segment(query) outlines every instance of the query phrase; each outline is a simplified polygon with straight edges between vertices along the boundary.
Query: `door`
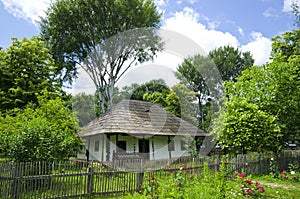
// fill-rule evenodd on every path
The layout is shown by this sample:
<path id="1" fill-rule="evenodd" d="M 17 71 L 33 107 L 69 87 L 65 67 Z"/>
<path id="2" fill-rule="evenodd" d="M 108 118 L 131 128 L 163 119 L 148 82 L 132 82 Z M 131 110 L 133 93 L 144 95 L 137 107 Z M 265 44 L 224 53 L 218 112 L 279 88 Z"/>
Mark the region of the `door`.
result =
<path id="1" fill-rule="evenodd" d="M 150 149 L 149 144 L 149 140 L 142 139 L 140 140 L 139 141 L 139 153 L 144 153 L 144 156 L 147 158 L 145 159 L 149 159 L 150 155 L 149 156 Z"/>
<path id="2" fill-rule="evenodd" d="M 126 153 L 126 141 L 117 141 L 117 153 Z"/>

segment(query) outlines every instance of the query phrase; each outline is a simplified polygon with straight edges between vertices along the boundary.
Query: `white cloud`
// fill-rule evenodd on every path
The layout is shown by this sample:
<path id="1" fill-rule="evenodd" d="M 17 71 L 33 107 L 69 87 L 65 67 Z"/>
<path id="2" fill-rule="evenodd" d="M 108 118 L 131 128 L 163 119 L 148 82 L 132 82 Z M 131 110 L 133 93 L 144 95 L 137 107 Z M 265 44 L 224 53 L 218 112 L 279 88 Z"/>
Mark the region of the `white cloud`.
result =
<path id="1" fill-rule="evenodd" d="M 165 19 L 165 23 L 163 28 L 171 30 L 179 33 L 184 35 L 188 37 L 194 41 L 204 49 L 207 53 L 214 49 L 222 46 L 229 45 L 240 48 L 243 52 L 246 51 L 250 51 L 253 56 L 256 65 L 260 65 L 265 63 L 269 60 L 269 56 L 271 51 L 271 40 L 265 37 L 261 33 L 255 32 L 251 33 L 252 40 L 248 43 L 244 45 L 240 45 L 239 41 L 235 36 L 228 32 L 222 32 L 217 30 L 213 30 L 209 29 L 204 25 L 198 22 L 200 15 L 191 8 L 186 7 L 180 12 L 175 12 L 172 18 Z M 238 30 L 241 35 L 244 35 L 243 29 L 239 26 Z"/>
<path id="2" fill-rule="evenodd" d="M 300 0 L 284 0 L 283 3 L 283 7 L 282 11 L 284 12 L 288 12 L 292 11 L 292 8 L 291 7 L 293 3 L 297 3 L 295 4 L 300 5 Z"/>
<path id="3" fill-rule="evenodd" d="M 278 15 L 278 11 L 275 9 L 271 7 L 268 8 L 263 12 L 263 16 L 266 17 L 277 17 Z"/>
<path id="4" fill-rule="evenodd" d="M 37 23 L 40 19 L 39 17 L 45 15 L 45 11 L 49 5 L 50 4 L 50 0 L 1 0 L 4 6 L 4 7 L 8 12 L 16 17 L 22 18 L 29 21 L 34 24 L 38 24 Z"/>
<path id="5" fill-rule="evenodd" d="M 269 61 L 269 58 L 271 50 L 272 41 L 269 39 L 263 36 L 261 33 L 257 32 L 253 32 L 252 34 L 251 32 L 252 40 L 252 41 L 245 45 L 241 46 L 242 51 L 250 51 L 252 55 L 255 60 L 255 65 L 261 65 Z"/>
<path id="6" fill-rule="evenodd" d="M 154 0 L 154 2 L 157 6 L 162 7 L 166 6 L 166 1 L 162 0 Z"/>
<path id="7" fill-rule="evenodd" d="M 239 43 L 236 37 L 234 37 L 231 33 L 227 32 L 223 32 L 215 30 L 210 30 L 204 25 L 198 22 L 200 15 L 191 8 L 186 7 L 182 11 L 174 13 L 173 17 L 165 19 L 165 23 L 163 28 L 171 30 L 182 34 L 186 36 L 195 41 L 199 45 L 207 52 L 218 47 L 226 45 L 231 45 L 234 47 L 238 47 Z"/>
<path id="8" fill-rule="evenodd" d="M 243 29 L 240 27 L 238 27 L 238 31 L 243 37 L 245 35 Z"/>

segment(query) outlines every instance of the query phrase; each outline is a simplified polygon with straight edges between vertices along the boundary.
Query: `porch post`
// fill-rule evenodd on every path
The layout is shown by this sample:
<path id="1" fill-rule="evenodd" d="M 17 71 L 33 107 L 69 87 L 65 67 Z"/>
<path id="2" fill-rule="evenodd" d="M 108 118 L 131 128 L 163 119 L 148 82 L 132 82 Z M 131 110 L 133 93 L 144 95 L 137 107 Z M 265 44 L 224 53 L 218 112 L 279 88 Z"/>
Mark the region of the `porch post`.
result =
<path id="1" fill-rule="evenodd" d="M 106 143 L 106 161 L 110 161 L 110 135 L 105 135 L 107 136 Z"/>
<path id="2" fill-rule="evenodd" d="M 170 135 L 168 135 L 168 143 L 167 141 L 168 145 L 169 159 L 171 159 L 172 158 L 171 153 L 170 146 L 169 146 L 171 142 Z"/>
<path id="3" fill-rule="evenodd" d="M 102 135 L 102 147 L 101 160 L 103 163 L 104 159 L 104 147 L 105 141 L 104 143 L 105 139 L 104 132 Z"/>

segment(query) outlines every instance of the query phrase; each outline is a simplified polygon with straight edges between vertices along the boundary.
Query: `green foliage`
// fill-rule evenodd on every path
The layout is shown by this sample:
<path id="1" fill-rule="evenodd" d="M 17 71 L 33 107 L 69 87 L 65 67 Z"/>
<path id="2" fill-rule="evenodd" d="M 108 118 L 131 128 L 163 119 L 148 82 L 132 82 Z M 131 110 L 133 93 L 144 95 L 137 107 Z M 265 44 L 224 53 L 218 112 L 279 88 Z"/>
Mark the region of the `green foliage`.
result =
<path id="1" fill-rule="evenodd" d="M 233 181 L 226 179 L 227 171 L 224 169 L 219 172 L 213 173 L 208 167 L 206 163 L 203 169 L 203 175 L 199 177 L 198 173 L 190 172 L 187 167 L 181 166 L 180 170 L 175 171 L 167 175 L 163 175 L 154 179 L 152 176 L 150 181 L 147 180 L 144 186 L 146 188 L 142 195 L 136 194 L 130 195 L 123 198 L 170 198 L 194 199 L 203 198 L 241 198 L 237 195 L 238 191 L 236 185 Z"/>
<path id="2" fill-rule="evenodd" d="M 299 28 L 292 31 L 285 32 L 281 35 L 275 36 L 277 37 L 272 38 L 273 43 L 272 44 L 272 49 L 271 56 L 274 61 L 284 62 L 288 62 L 290 58 L 294 57 L 299 57 L 300 51 L 299 41 L 300 39 L 300 30 Z"/>
<path id="3" fill-rule="evenodd" d="M 237 182 L 240 186 L 239 187 L 239 195 L 241 196 L 255 198 L 259 198 L 263 196 L 265 191 L 265 187 L 261 185 L 260 184 L 258 181 L 253 182 L 249 177 L 247 177 L 243 174 L 238 174 L 237 181 Z"/>
<path id="4" fill-rule="evenodd" d="M 161 106 L 164 107 L 165 110 L 174 115 L 180 117 L 181 115 L 180 105 L 179 100 L 175 93 L 173 91 L 169 91 L 169 93 L 163 93 L 155 92 L 151 94 L 147 93 L 144 94 L 143 99 L 147 101 L 151 101 L 153 103 Z"/>
<path id="5" fill-rule="evenodd" d="M 189 58 L 184 59 L 183 64 L 179 65 L 175 74 L 180 81 L 180 83 L 186 86 L 186 88 L 196 93 L 196 97 L 198 106 L 194 115 L 197 116 L 198 124 L 199 128 L 204 129 L 204 123 L 207 118 L 206 117 L 208 113 L 208 109 L 203 108 L 209 104 L 209 100 L 211 89 L 210 91 L 207 84 L 209 80 L 209 75 L 205 71 L 210 69 L 213 70 L 214 64 L 210 58 L 200 55 L 196 55 L 196 56 Z"/>
<path id="6" fill-rule="evenodd" d="M 112 0 L 61 0 L 52 2 L 46 14 L 46 17 L 41 20 L 41 33 L 42 37 L 46 42 L 49 47 L 54 59 L 60 66 L 58 69 L 62 74 L 63 79 L 67 81 L 72 81 L 72 78 L 76 76 L 76 63 L 81 63 L 93 49 L 107 39 L 119 33 L 136 28 L 149 27 L 158 27 L 160 19 L 160 15 L 156 9 L 155 4 L 149 0 L 124 0 L 120 1 Z"/>
<path id="7" fill-rule="evenodd" d="M 243 101 L 239 101 L 231 100 L 227 105 L 225 117 L 226 118 L 222 127 L 222 133 L 218 135 L 219 142 L 223 144 L 223 148 L 228 146 L 233 147 L 234 152 L 239 153 L 245 153 L 249 151 L 256 151 L 261 152 L 270 150 L 277 151 L 280 147 L 280 140 L 281 136 L 279 127 L 276 123 L 276 118 L 261 110 L 259 110 L 257 105 Z"/>
<path id="8" fill-rule="evenodd" d="M 243 70 L 244 70 L 250 67 L 254 64 L 254 60 L 251 55 L 250 52 L 242 52 L 237 48 L 235 48 L 231 46 L 224 46 L 213 50 L 209 52 L 209 56 L 213 61 L 217 67 L 221 75 L 223 81 L 236 81 L 236 78 L 240 76 Z"/>
<path id="9" fill-rule="evenodd" d="M 179 100 L 180 105 L 181 117 L 183 119 L 197 126 L 197 119 L 196 115 L 197 109 L 197 105 L 194 103 L 197 98 L 196 99 L 197 93 L 187 88 L 184 84 L 180 83 L 175 85 L 171 88 L 174 93 L 175 93 Z"/>
<path id="10" fill-rule="evenodd" d="M 47 90 L 55 96 L 65 96 L 65 94 L 62 90 L 61 86 L 55 74 L 56 68 L 54 61 L 51 57 L 48 50 L 44 47 L 44 43 L 36 37 L 29 39 L 24 38 L 21 41 L 13 37 L 11 46 L 4 50 L 0 50 L 0 77 L 1 75 L 0 84 L 0 111 L 4 112 L 14 108 L 22 108 L 29 103 L 37 104 L 37 99 L 36 94 L 41 94 L 43 90 Z"/>
<path id="11" fill-rule="evenodd" d="M 58 70 L 63 80 L 71 82 L 77 74 L 76 67 L 79 65 L 87 72 L 95 85 L 101 114 L 103 114 L 112 107 L 114 90 L 115 85 L 123 74 L 133 65 L 153 59 L 157 52 L 162 49 L 162 43 L 160 38 L 157 33 L 161 15 L 158 11 L 153 1 L 149 0 L 61 0 L 52 2 L 45 16 L 41 23 L 41 34 L 52 54 L 55 61 L 59 66 Z"/>
<path id="12" fill-rule="evenodd" d="M 96 107 L 95 100 L 96 102 L 95 95 L 88 95 L 84 93 L 81 93 L 74 96 L 73 95 L 72 102 L 72 109 L 75 113 L 79 121 L 79 125 L 82 127 L 86 125 L 94 119 L 96 118 Z"/>
<path id="13" fill-rule="evenodd" d="M 1 136 L 1 141 L 6 143 L 5 148 L 1 148 L 11 160 L 22 162 L 23 161 L 45 161 L 62 160 L 72 156 L 75 156 L 80 149 L 82 142 L 80 138 L 75 135 L 77 128 L 77 122 L 71 111 L 67 108 L 65 106 L 64 102 L 59 98 L 47 100 L 45 96 L 39 96 L 38 99 L 39 106 L 28 104 L 24 110 L 15 109 L 0 117 L 1 124 L 0 122 Z"/>
<path id="14" fill-rule="evenodd" d="M 155 80 L 151 80 L 145 83 L 140 85 L 137 84 L 133 84 L 129 87 L 124 87 L 123 90 L 130 89 L 129 96 L 128 94 L 126 95 L 130 97 L 130 99 L 137 100 L 145 100 L 144 97 L 145 93 L 152 94 L 155 92 L 161 93 L 163 95 L 170 93 L 170 90 L 163 79 L 153 79 Z M 164 104 L 163 106 L 165 106 Z"/>
<path id="15" fill-rule="evenodd" d="M 188 153 L 190 155 L 194 157 L 195 157 L 199 154 L 198 153 L 196 145 L 196 141 L 193 137 L 189 136 L 185 136 L 184 139 L 186 150 Z"/>
<path id="16" fill-rule="evenodd" d="M 254 66 L 243 71 L 242 75 L 238 78 L 236 82 L 226 82 L 225 87 L 227 100 L 223 101 L 226 107 L 219 112 L 219 117 L 214 122 L 214 133 L 218 134 L 221 143 L 228 146 L 233 146 L 236 152 L 246 152 L 250 150 L 256 150 L 260 151 L 267 150 L 271 150 L 275 152 L 282 149 L 287 141 L 299 142 L 300 138 L 300 117 L 299 112 L 300 106 L 299 102 L 300 98 L 300 81 L 299 77 L 300 71 L 299 65 L 300 61 L 299 52 L 299 29 L 274 38 L 272 54 L 273 59 L 271 63 L 267 63 L 261 66 Z"/>

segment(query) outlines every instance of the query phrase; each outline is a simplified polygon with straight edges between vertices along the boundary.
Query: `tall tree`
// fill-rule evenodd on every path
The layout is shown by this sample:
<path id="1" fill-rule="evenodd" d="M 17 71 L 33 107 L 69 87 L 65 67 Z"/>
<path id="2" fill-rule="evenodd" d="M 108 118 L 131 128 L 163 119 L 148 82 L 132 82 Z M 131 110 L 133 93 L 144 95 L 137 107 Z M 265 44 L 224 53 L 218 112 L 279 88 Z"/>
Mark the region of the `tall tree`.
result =
<path id="1" fill-rule="evenodd" d="M 207 57 L 200 55 L 196 55 L 196 56 L 189 58 L 184 59 L 183 64 L 179 65 L 175 74 L 182 84 L 183 84 L 190 90 L 196 93 L 196 97 L 198 106 L 197 112 L 195 115 L 197 116 L 199 128 L 204 129 L 205 117 L 207 114 L 207 112 L 204 112 L 204 108 L 209 102 L 210 97 L 212 90 L 208 87 L 209 79 L 213 77 L 204 71 L 210 68 L 213 72 L 214 65 L 215 66 L 211 59 Z"/>
<path id="2" fill-rule="evenodd" d="M 53 60 L 50 55 L 48 49 L 44 47 L 44 43 L 36 37 L 34 37 L 30 39 L 23 38 L 21 41 L 15 38 L 12 39 L 12 44 L 5 50 L 0 50 L 0 111 L 3 111 L 15 108 L 21 108 L 30 102 L 37 104 L 37 94 L 41 94 L 44 89 L 56 96 L 65 94 L 62 90 L 61 84 L 55 74 L 56 67 Z"/>
<path id="3" fill-rule="evenodd" d="M 159 25 L 161 15 L 157 10 L 155 4 L 150 0 L 60 0 L 52 3 L 45 18 L 41 21 L 41 33 L 52 53 L 55 60 L 61 66 L 57 70 L 62 73 L 63 80 L 70 81 L 76 76 L 78 63 L 89 75 L 95 84 L 99 100 L 99 104 L 103 113 L 112 106 L 114 87 L 117 82 L 124 73 L 134 64 L 152 59 L 156 52 L 162 48 L 162 45 L 156 31 Z"/>
<path id="4" fill-rule="evenodd" d="M 209 57 L 213 60 L 219 71 L 221 75 L 223 81 L 235 81 L 237 77 L 241 75 L 242 71 L 250 67 L 254 64 L 254 60 L 251 55 L 250 52 L 243 52 L 243 53 L 237 48 L 235 48 L 231 46 L 224 46 L 213 50 L 209 52 Z"/>

